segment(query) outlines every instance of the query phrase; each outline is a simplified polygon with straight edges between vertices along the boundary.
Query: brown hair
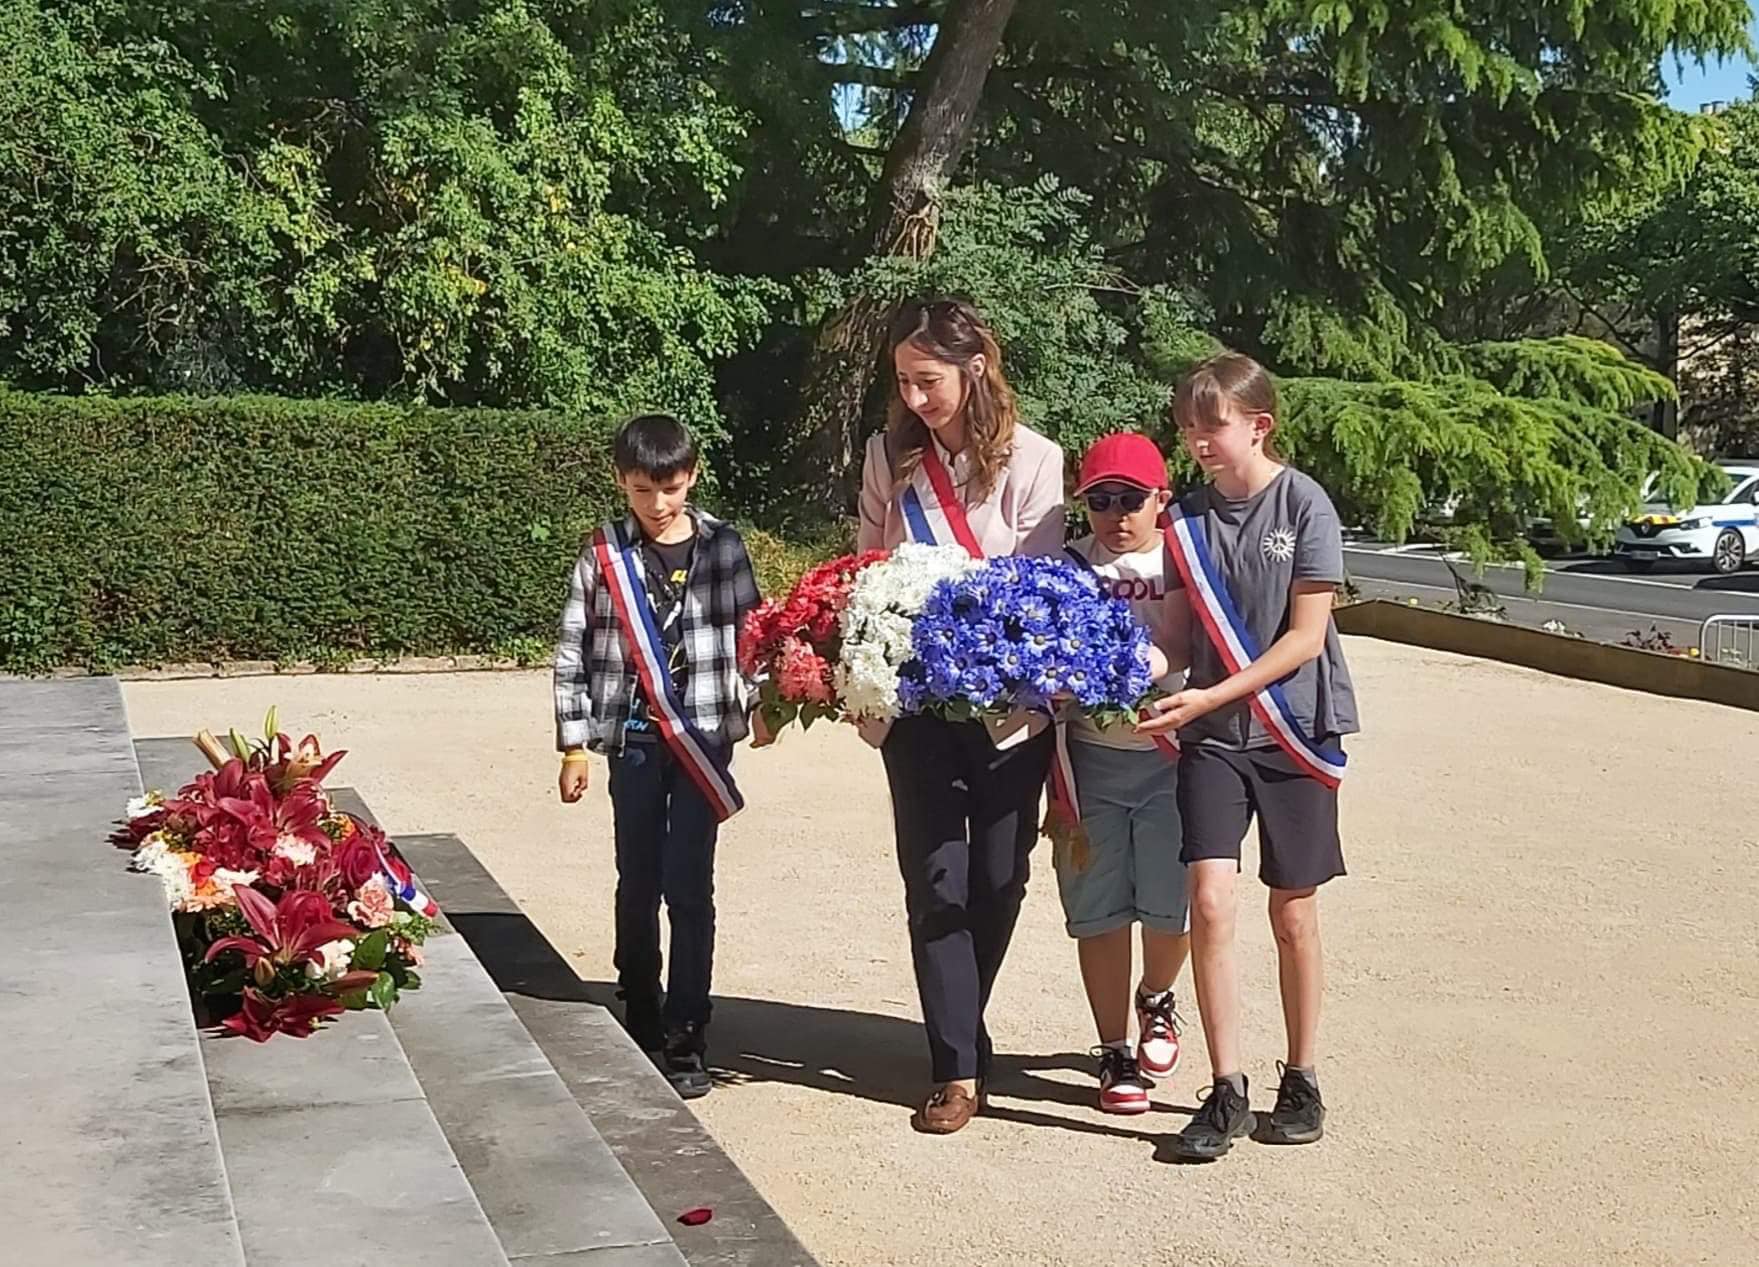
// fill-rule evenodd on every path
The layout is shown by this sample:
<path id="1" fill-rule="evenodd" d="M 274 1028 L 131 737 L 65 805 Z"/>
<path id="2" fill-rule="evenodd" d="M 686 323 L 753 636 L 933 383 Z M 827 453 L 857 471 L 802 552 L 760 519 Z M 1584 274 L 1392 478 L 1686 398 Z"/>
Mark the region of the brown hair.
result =
<path id="1" fill-rule="evenodd" d="M 1176 429 L 1203 420 L 1215 421 L 1221 417 L 1226 403 L 1231 403 L 1243 412 L 1268 415 L 1274 420 L 1279 418 L 1279 398 L 1274 379 L 1260 363 L 1246 354 L 1229 351 L 1210 357 L 1193 368 L 1180 382 L 1170 402 L 1167 421 Z M 1274 461 L 1284 460 L 1275 445 L 1274 435 L 1267 435 L 1263 445 L 1264 453 Z"/>
<path id="2" fill-rule="evenodd" d="M 1003 372 L 1001 351 L 992 331 L 974 307 L 962 300 L 938 299 L 906 302 L 891 323 L 888 352 L 908 343 L 932 358 L 957 367 L 965 389 L 961 415 L 972 464 L 965 499 L 981 501 L 996 486 L 1010 457 L 1018 418 L 1014 393 Z M 887 450 L 894 482 L 900 487 L 913 477 L 930 438 L 928 427 L 903 402 L 894 375 L 886 427 Z M 984 361 L 981 374 L 975 371 L 973 362 L 981 355 Z"/>

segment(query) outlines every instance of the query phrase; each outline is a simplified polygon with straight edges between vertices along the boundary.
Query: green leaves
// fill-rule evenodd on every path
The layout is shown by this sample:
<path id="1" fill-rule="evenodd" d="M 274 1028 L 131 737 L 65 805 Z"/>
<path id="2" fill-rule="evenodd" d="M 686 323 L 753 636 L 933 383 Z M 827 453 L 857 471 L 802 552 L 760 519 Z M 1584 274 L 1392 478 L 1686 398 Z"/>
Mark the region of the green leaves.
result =
<path id="1" fill-rule="evenodd" d="M 987 316 L 1005 350 L 1007 373 L 1019 396 L 1023 420 L 1077 454 L 1092 438 L 1109 431 L 1150 427 L 1164 400 L 1165 388 L 1126 354 L 1137 325 L 1179 301 L 1168 293 L 1138 289 L 1109 264 L 1085 225 L 1092 199 L 1046 175 L 1024 190 L 989 185 L 951 190 L 947 194 L 937 249 L 926 261 L 889 256 L 871 259 L 849 278 L 819 275 L 815 302 L 821 312 L 835 307 L 856 290 L 895 300 L 914 293 L 969 294 Z"/>
<path id="2" fill-rule="evenodd" d="M 226 0 L 124 0 L 88 7 L 0 0 L 0 256 L 0 381 L 50 389 L 269 390 L 291 395 L 389 396 L 473 404 L 560 406 L 610 416 L 638 407 L 674 409 L 711 439 L 722 431 L 714 395 L 714 365 L 753 342 L 779 289 L 768 281 L 716 274 L 695 253 L 715 207 L 731 188 L 741 115 L 707 88 L 697 51 L 656 4 L 449 4 L 436 0 L 384 0 L 367 7 L 270 0 L 243 10 Z"/>
<path id="3" fill-rule="evenodd" d="M 1282 381 L 1284 421 L 1278 434 L 1294 462 L 1326 485 L 1347 521 L 1360 523 L 1391 540 L 1404 540 L 1431 507 L 1452 506 L 1451 529 L 1484 552 L 1515 550 L 1532 517 L 1549 517 L 1567 533 L 1586 516 L 1586 541 L 1605 546 L 1623 518 L 1635 509 L 1645 477 L 1658 473 L 1664 495 L 1678 503 L 1693 501 L 1709 469 L 1689 451 L 1614 410 L 1561 394 L 1534 398 L 1506 394 L 1480 379 L 1458 376 L 1433 380 L 1363 383 L 1303 377 Z"/>
<path id="4" fill-rule="evenodd" d="M 289 661 L 356 656 L 480 653 L 552 643 L 565 580 L 583 534 L 620 506 L 609 468 L 608 423 L 572 415 L 237 398 L 140 397 L 118 400 L 34 396 L 0 390 L 0 534 L 23 567 L 0 567 L 0 666 L 29 673 L 60 665 L 185 662 L 243 658 Z M 548 540 L 531 539 L 534 514 L 554 526 Z"/>
<path id="5" fill-rule="evenodd" d="M 356 943 L 351 962 L 351 968 L 376 972 L 383 968 L 389 947 L 389 933 L 384 929 L 379 929 L 370 933 Z"/>

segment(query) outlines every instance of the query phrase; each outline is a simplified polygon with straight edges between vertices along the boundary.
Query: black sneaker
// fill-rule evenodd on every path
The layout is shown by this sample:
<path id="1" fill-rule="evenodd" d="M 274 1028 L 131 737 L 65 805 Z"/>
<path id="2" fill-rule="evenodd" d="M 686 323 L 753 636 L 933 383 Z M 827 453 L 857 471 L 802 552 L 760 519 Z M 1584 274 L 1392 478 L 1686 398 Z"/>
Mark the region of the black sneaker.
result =
<path id="1" fill-rule="evenodd" d="M 1257 1137 L 1263 1143 L 1293 1145 L 1317 1142 L 1322 1137 L 1325 1108 L 1318 1089 L 1303 1076 L 1279 1061 L 1280 1084 L 1275 1106 L 1263 1130 Z"/>
<path id="2" fill-rule="evenodd" d="M 1257 1122 L 1249 1106 L 1248 1096 L 1236 1093 L 1228 1081 L 1219 1078 L 1204 1097 L 1199 1112 L 1171 1142 L 1173 1156 L 1180 1161 L 1211 1161 L 1230 1151 L 1234 1139 L 1251 1134 Z"/>
<path id="3" fill-rule="evenodd" d="M 625 995 L 623 1027 L 644 1053 L 658 1053 L 664 1045 L 665 1035 L 661 1004 L 658 997 L 632 997 Z"/>
<path id="4" fill-rule="evenodd" d="M 662 1071 L 681 1098 L 687 1100 L 706 1096 L 713 1087 L 706 1063 L 706 1026 L 695 1022 L 668 1028 L 661 1057 Z"/>

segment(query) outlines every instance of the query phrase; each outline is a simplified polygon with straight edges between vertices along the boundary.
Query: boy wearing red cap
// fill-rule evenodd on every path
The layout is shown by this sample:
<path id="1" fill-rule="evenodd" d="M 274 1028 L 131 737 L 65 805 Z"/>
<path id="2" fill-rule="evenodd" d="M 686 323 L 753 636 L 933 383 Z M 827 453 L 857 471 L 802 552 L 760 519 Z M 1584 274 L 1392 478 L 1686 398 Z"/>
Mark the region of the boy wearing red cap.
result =
<path id="1" fill-rule="evenodd" d="M 1171 990 L 1188 954 L 1188 907 L 1177 795 L 1177 766 L 1165 750 L 1127 723 L 1103 727 L 1081 716 L 1067 723 L 1070 759 L 1087 849 L 1077 852 L 1059 850 L 1055 866 L 1069 934 L 1076 939 L 1083 981 L 1098 1032 L 1099 1108 L 1111 1113 L 1140 1113 L 1149 1109 L 1147 1076 L 1169 1076 L 1178 1063 L 1180 1023 Z M 1086 510 L 1091 532 L 1068 546 L 1071 557 L 1096 575 L 1103 589 L 1129 602 L 1157 645 L 1167 643 L 1165 547 L 1157 521 L 1171 498 L 1163 455 L 1153 442 L 1141 434 L 1114 434 L 1095 441 L 1082 462 L 1075 495 Z M 1139 1042 L 1129 1044 L 1134 925 L 1141 925 L 1144 972 L 1134 992 Z M 1166 660 L 1156 647 L 1155 664 L 1162 688 L 1177 691 L 1182 675 L 1166 673 Z"/>

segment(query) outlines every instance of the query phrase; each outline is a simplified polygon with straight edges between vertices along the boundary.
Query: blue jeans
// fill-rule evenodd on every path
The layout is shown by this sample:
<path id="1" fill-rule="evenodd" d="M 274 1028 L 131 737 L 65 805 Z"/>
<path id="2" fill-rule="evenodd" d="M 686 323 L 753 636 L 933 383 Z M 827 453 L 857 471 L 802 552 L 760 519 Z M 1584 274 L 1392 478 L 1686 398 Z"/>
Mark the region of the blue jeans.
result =
<path id="1" fill-rule="evenodd" d="M 662 961 L 659 928 L 659 903 L 665 901 L 671 930 L 670 965 L 664 1009 L 667 1027 L 708 1022 L 715 927 L 713 869 L 718 826 L 709 804 L 663 742 L 632 741 L 610 758 L 610 792 L 614 815 L 617 881 L 615 903 L 616 935 L 615 961 L 619 984 L 627 1001 L 654 1002 L 659 998 Z"/>

